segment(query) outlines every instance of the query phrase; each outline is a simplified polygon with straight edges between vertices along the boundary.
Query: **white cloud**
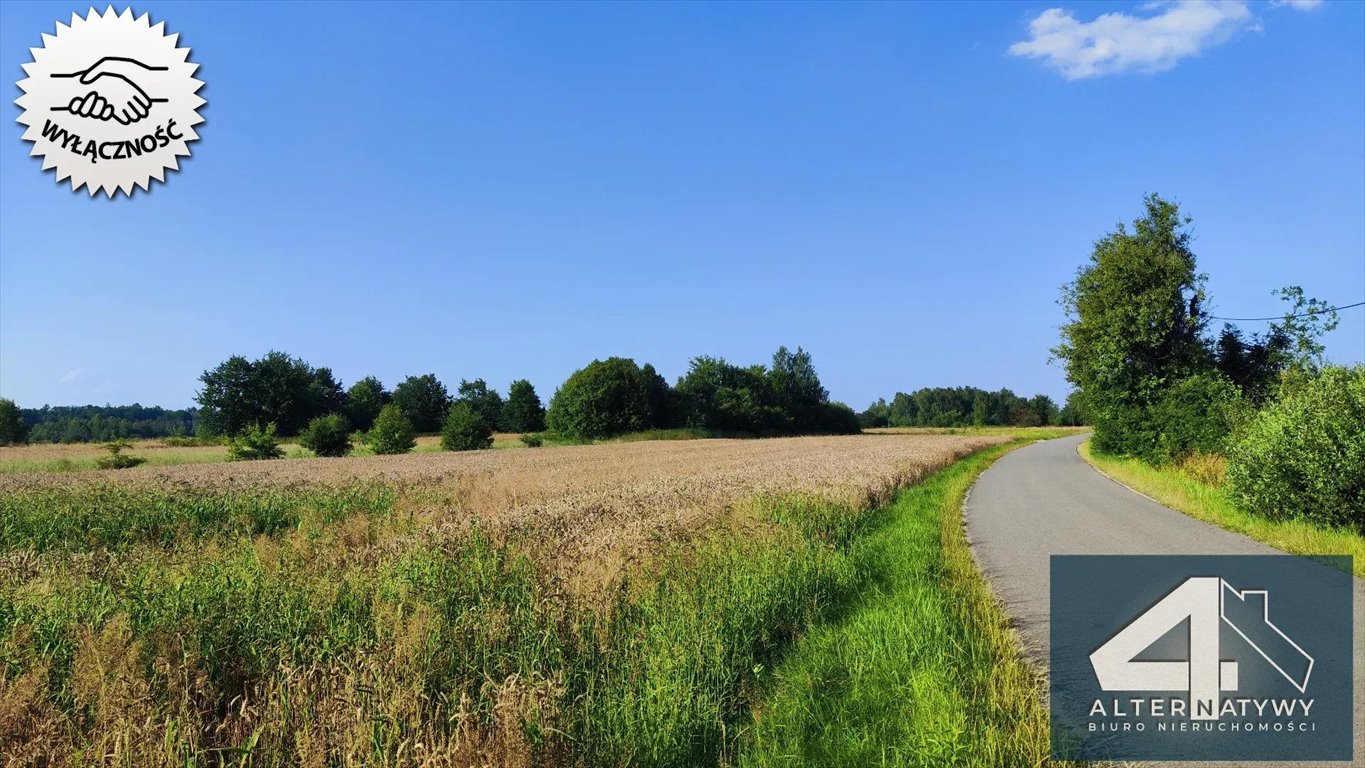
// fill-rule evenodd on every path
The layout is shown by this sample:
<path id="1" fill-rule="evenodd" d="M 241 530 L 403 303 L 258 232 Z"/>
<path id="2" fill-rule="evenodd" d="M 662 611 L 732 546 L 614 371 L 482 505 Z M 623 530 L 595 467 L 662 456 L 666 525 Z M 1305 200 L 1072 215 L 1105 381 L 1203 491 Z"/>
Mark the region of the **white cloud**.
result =
<path id="1" fill-rule="evenodd" d="M 83 376 L 86 370 L 78 368 L 66 372 L 66 373 L 59 378 L 59 383 L 68 384 L 72 384 L 78 382 Z"/>
<path id="2" fill-rule="evenodd" d="M 1324 0 L 1272 0 L 1271 7 L 1288 7 L 1295 10 L 1306 11 L 1315 10 L 1323 5 Z"/>
<path id="3" fill-rule="evenodd" d="M 1140 7 L 1154 15 L 1138 16 L 1122 13 L 1106 13 L 1089 22 L 1078 21 L 1071 12 L 1058 8 L 1047 9 L 1029 23 L 1029 39 L 1015 43 L 1008 50 L 1011 55 L 1040 59 L 1070 80 L 1081 79 L 1133 71 L 1151 73 L 1169 70 L 1181 60 L 1199 55 L 1207 49 L 1226 42 L 1242 31 L 1259 29 L 1259 23 L 1243 0 L 1175 0 L 1171 2 L 1151 2 Z M 1284 4 L 1299 10 L 1307 10 L 1319 4 L 1318 0 L 1285 0 Z"/>

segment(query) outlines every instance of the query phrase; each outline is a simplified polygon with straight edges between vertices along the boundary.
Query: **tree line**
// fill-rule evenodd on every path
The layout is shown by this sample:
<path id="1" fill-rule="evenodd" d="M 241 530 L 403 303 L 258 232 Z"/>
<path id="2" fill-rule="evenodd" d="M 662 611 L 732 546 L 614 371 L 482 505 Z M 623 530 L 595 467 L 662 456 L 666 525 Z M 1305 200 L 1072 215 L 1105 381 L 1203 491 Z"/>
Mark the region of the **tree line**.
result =
<path id="1" fill-rule="evenodd" d="M 410 375 L 390 390 L 375 376 L 366 376 L 345 389 L 327 367 L 314 367 L 302 359 L 275 350 L 254 361 L 237 355 L 200 375 L 201 388 L 196 395 L 204 433 L 232 438 L 252 426 L 273 424 L 279 436 L 297 436 L 317 417 L 333 415 L 345 418 L 349 428 L 361 432 L 371 429 L 385 406 L 395 405 L 419 434 L 439 432 L 453 404 L 462 403 L 473 409 L 495 431 L 525 432 L 543 430 L 545 411 L 532 384 L 524 379 L 512 382 L 506 399 L 482 379 L 461 380 L 454 395 L 434 374 Z"/>
<path id="2" fill-rule="evenodd" d="M 238 355 L 203 373 L 196 399 L 201 433 L 260 442 L 261 448 L 242 448 L 244 454 L 271 454 L 274 436 L 300 436 L 306 446 L 346 452 L 337 435 L 360 433 L 379 452 L 401 452 L 410 447 L 414 433 L 440 433 L 444 447 L 487 447 L 493 432 L 543 433 L 563 440 L 595 440 L 646 430 L 683 428 L 716 435 L 761 436 L 856 433 L 860 424 L 850 407 L 830 400 L 807 351 L 781 347 L 768 365 L 738 366 L 718 357 L 703 356 L 692 359 L 687 372 L 672 386 L 650 365 L 619 357 L 596 360 L 571 375 L 557 390 L 546 409 L 533 385 L 523 378 L 511 383 L 505 397 L 483 379 L 461 380 L 453 394 L 435 374 L 410 375 L 390 390 L 371 375 L 344 389 L 328 367 L 315 367 L 301 359 L 275 350 L 254 361 Z"/>
<path id="3" fill-rule="evenodd" d="M 898 391 L 889 403 L 884 399 L 879 399 L 858 416 L 864 428 L 889 427 L 1039 426 L 1056 425 L 1076 426 L 1086 422 L 1072 396 L 1061 409 L 1048 395 L 1041 394 L 1025 399 L 1005 387 L 997 392 L 966 386 L 950 388 L 945 387 L 923 388 L 909 394 Z"/>
<path id="4" fill-rule="evenodd" d="M 194 435 L 198 425 L 197 409 L 167 409 L 136 404 L 126 406 L 44 406 L 40 408 L 14 408 L 14 415 L 10 416 L 8 407 L 0 406 L 0 419 L 4 419 L 4 424 L 0 424 L 0 444 L 24 441 L 46 443 L 106 442 L 120 440 Z M 20 439 L 11 439 L 11 432 Z"/>

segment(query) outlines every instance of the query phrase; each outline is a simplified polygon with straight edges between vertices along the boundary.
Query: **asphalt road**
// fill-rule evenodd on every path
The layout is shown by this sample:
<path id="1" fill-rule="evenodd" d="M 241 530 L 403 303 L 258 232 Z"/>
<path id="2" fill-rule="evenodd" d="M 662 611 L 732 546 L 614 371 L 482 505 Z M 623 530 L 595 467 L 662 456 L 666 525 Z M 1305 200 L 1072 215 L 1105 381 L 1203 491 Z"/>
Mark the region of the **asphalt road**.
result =
<path id="1" fill-rule="evenodd" d="M 1053 554 L 1281 554 L 1278 550 L 1171 510 L 1107 478 L 1082 460 L 1075 450 L 1086 437 L 1082 435 L 1036 443 L 1009 453 L 984 473 L 970 492 L 965 508 L 967 531 L 976 558 L 1020 632 L 1027 652 L 1046 670 L 1049 644 L 1049 557 Z M 1354 715 L 1355 765 L 1365 765 L 1365 711 L 1365 646 L 1360 641 L 1365 612 L 1365 584 L 1356 578 L 1354 593 L 1354 664 L 1356 709 Z M 1260 763 L 1252 766 L 1336 766 L 1348 763 Z M 1204 762 L 1200 766 L 1220 766 L 1225 764 Z"/>

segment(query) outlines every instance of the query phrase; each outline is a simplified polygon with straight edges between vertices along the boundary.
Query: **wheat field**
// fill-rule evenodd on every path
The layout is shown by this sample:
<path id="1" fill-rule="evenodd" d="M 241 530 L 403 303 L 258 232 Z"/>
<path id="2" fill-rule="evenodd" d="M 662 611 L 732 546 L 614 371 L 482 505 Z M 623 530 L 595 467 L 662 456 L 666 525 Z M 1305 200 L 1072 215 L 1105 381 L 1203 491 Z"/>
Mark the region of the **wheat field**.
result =
<path id="1" fill-rule="evenodd" d="M 10 765 L 177 765 L 246 762 L 255 765 L 688 765 L 725 762 L 764 659 L 775 653 L 853 583 L 838 545 L 898 489 L 1005 436 L 870 435 L 753 440 L 663 441 L 479 452 L 164 466 L 77 473 L 11 473 L 0 477 L 0 761 Z"/>

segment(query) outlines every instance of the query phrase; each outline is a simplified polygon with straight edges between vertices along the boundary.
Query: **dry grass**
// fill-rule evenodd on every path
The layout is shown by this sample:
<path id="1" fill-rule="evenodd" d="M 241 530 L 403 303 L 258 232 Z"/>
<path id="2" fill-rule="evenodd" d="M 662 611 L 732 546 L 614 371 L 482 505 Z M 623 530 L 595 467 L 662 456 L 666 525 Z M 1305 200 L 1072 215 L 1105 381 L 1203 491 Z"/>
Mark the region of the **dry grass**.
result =
<path id="1" fill-rule="evenodd" d="M 0 447 L 0 474 L 31 472 L 75 472 L 96 470 L 95 459 L 108 454 L 100 443 L 40 444 Z M 183 447 L 169 447 L 156 440 L 135 440 L 125 452 L 145 458 L 150 465 L 169 465 L 224 462 L 227 456 L 227 447 L 222 445 Z M 288 454 L 302 454 L 302 448 L 292 444 L 285 447 Z"/>
<path id="2" fill-rule="evenodd" d="M 0 475 L 18 473 L 63 473 L 96 471 L 96 460 L 108 454 L 101 443 L 69 443 L 57 444 L 40 443 L 16 446 L 0 446 Z M 172 466 L 184 464 L 210 464 L 227 462 L 227 445 L 169 446 L 158 440 L 132 440 L 125 453 L 146 459 L 149 466 Z M 416 438 L 415 453 L 441 452 L 440 436 L 421 436 Z M 493 448 L 523 448 L 519 433 L 495 433 Z M 280 447 L 285 451 L 285 459 L 312 458 L 313 454 L 294 442 L 283 442 Z M 356 456 L 373 455 L 366 446 L 356 443 L 353 448 Z"/>
<path id="3" fill-rule="evenodd" d="M 1193 453 L 1178 461 L 1176 469 L 1196 481 L 1215 488 L 1222 488 L 1226 481 L 1227 460 L 1222 454 Z"/>
<path id="4" fill-rule="evenodd" d="M 714 523 L 743 499 L 798 494 L 857 509 L 882 505 L 898 490 L 953 460 L 1005 438 L 973 436 L 905 436 L 889 439 L 844 436 L 751 440 L 664 441 L 459 453 L 417 453 L 396 457 L 360 457 L 138 467 L 116 472 L 56 474 L 12 473 L 0 476 L 0 497 L 53 491 L 146 491 L 158 496 L 206 492 L 260 493 L 380 485 L 397 493 L 394 509 L 415 519 L 423 534 L 454 538 L 473 525 L 500 541 L 512 538 L 536 551 L 572 583 L 608 581 L 658 543 L 684 539 Z"/>

